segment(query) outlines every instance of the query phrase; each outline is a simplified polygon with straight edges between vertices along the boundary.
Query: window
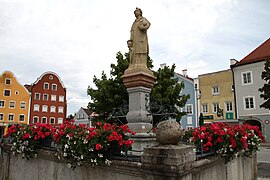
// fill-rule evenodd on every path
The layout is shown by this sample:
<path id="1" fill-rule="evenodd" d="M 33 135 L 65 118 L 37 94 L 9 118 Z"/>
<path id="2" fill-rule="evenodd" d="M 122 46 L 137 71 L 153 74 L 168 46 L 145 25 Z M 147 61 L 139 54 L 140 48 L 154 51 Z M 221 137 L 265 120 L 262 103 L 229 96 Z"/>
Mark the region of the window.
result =
<path id="1" fill-rule="evenodd" d="M 55 119 L 56 118 L 52 117 L 50 119 L 50 124 L 55 124 Z"/>
<path id="2" fill-rule="evenodd" d="M 45 82 L 44 85 L 44 89 L 48 90 L 49 88 L 49 83 Z"/>
<path id="3" fill-rule="evenodd" d="M 64 102 L 64 96 L 60 95 L 59 98 L 59 102 Z"/>
<path id="4" fill-rule="evenodd" d="M 56 101 L 56 95 L 51 95 L 51 101 Z"/>
<path id="5" fill-rule="evenodd" d="M 9 121 L 13 121 L 14 119 L 14 114 L 8 114 L 8 119 Z"/>
<path id="6" fill-rule="evenodd" d="M 58 124 L 62 124 L 63 122 L 63 118 L 58 118 Z"/>
<path id="7" fill-rule="evenodd" d="M 203 113 L 208 113 L 208 104 L 203 104 L 202 107 Z"/>
<path id="8" fill-rule="evenodd" d="M 244 102 L 245 104 L 244 105 L 245 109 L 250 110 L 250 109 L 254 109 L 255 108 L 255 104 L 254 97 L 244 97 Z"/>
<path id="9" fill-rule="evenodd" d="M 226 104 L 226 110 L 227 112 L 231 112 L 233 110 L 232 103 L 233 102 L 228 102 L 224 103 Z"/>
<path id="10" fill-rule="evenodd" d="M 5 101 L 4 100 L 0 100 L 0 108 L 4 108 L 5 106 Z"/>
<path id="11" fill-rule="evenodd" d="M 245 85 L 252 84 L 252 72 L 250 71 L 246 72 L 243 72 L 242 75 L 242 85 Z"/>
<path id="12" fill-rule="evenodd" d="M 48 101 L 48 99 L 49 95 L 47 94 L 43 94 L 43 100 Z"/>
<path id="13" fill-rule="evenodd" d="M 35 116 L 33 118 L 33 123 L 35 124 L 39 122 L 39 117 Z"/>
<path id="14" fill-rule="evenodd" d="M 219 109 L 219 103 L 213 103 L 213 113 L 217 113 L 218 109 Z"/>
<path id="15" fill-rule="evenodd" d="M 36 104 L 34 106 L 34 111 L 38 111 L 37 112 L 39 111 L 39 106 L 40 105 Z"/>
<path id="16" fill-rule="evenodd" d="M 7 78 L 6 77 L 5 82 L 6 85 L 10 85 L 11 83 L 11 79 Z"/>
<path id="17" fill-rule="evenodd" d="M 25 121 L 25 117 L 22 113 L 19 117 L 19 121 Z"/>
<path id="18" fill-rule="evenodd" d="M 52 90 L 57 91 L 57 84 L 52 84 Z"/>
<path id="19" fill-rule="evenodd" d="M 192 124 L 192 117 L 188 116 L 190 117 L 187 117 L 187 124 Z"/>
<path id="20" fill-rule="evenodd" d="M 40 100 L 40 93 L 35 93 L 35 98 L 36 100 Z"/>
<path id="21" fill-rule="evenodd" d="M 5 89 L 4 92 L 4 96 L 10 96 L 11 92 L 10 90 Z"/>
<path id="22" fill-rule="evenodd" d="M 9 108 L 15 108 L 15 101 L 10 101 L 9 104 Z"/>
<path id="23" fill-rule="evenodd" d="M 212 94 L 215 95 L 219 95 L 219 86 L 213 86 L 212 89 Z"/>
<path id="24" fill-rule="evenodd" d="M 51 106 L 50 108 L 50 112 L 54 112 L 55 114 L 56 111 L 56 107 L 55 106 Z"/>
<path id="25" fill-rule="evenodd" d="M 25 109 L 26 107 L 26 102 L 22 102 L 24 101 L 20 102 L 20 107 L 21 109 Z"/>
<path id="26" fill-rule="evenodd" d="M 42 117 L 42 123 L 46 124 L 47 122 L 47 118 L 46 117 Z"/>
<path id="27" fill-rule="evenodd" d="M 58 107 L 58 113 L 63 113 L 63 107 L 59 106 L 61 107 Z"/>
<path id="28" fill-rule="evenodd" d="M 0 113 L 0 120 L 4 120 L 4 114 Z"/>
<path id="29" fill-rule="evenodd" d="M 191 104 L 187 105 L 186 106 L 186 111 L 187 115 L 192 115 L 193 113 L 193 109 L 192 104 L 190 105 Z"/>
<path id="30" fill-rule="evenodd" d="M 19 93 L 19 91 L 15 91 L 15 94 L 18 95 Z"/>
<path id="31" fill-rule="evenodd" d="M 42 105 L 42 112 L 47 112 L 48 110 L 48 106 L 46 105 Z"/>

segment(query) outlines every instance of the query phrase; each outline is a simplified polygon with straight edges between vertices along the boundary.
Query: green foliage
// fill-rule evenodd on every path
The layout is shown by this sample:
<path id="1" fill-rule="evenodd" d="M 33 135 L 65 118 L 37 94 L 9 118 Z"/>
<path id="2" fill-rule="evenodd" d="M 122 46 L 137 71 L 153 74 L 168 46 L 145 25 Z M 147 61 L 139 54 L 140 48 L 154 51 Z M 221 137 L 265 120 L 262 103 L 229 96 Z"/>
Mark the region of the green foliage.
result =
<path id="1" fill-rule="evenodd" d="M 261 92 L 263 93 L 259 96 L 265 100 L 265 102 L 259 106 L 262 107 L 266 109 L 270 109 L 270 58 L 267 59 L 266 60 L 264 70 L 261 75 L 262 79 L 266 81 L 266 83 L 263 87 L 258 90 Z"/>
<path id="2" fill-rule="evenodd" d="M 89 102 L 88 106 L 91 110 L 103 115 L 102 118 L 106 120 L 109 114 L 113 109 L 118 108 L 125 102 L 128 102 L 128 94 L 122 80 L 121 76 L 124 75 L 124 72 L 128 67 L 130 59 L 129 58 L 129 53 L 122 54 L 119 51 L 116 56 L 117 62 L 116 64 L 111 64 L 110 78 L 109 79 L 103 71 L 100 80 L 94 75 L 93 81 L 97 88 L 94 88 L 89 86 L 87 91 L 93 102 Z M 162 104 L 171 105 L 176 105 L 179 107 L 183 107 L 188 99 L 190 95 L 186 95 L 180 96 L 179 94 L 182 88 L 184 88 L 184 84 L 176 82 L 178 81 L 174 76 L 175 65 L 173 65 L 172 68 L 166 67 L 164 69 L 160 69 L 156 72 L 154 72 L 155 77 L 157 77 L 157 80 L 152 90 L 151 96 L 159 100 Z M 148 68 L 151 69 L 153 68 L 152 60 L 148 55 L 147 64 Z M 185 113 L 177 111 L 177 118 L 179 118 L 185 114 Z"/>
<path id="3" fill-rule="evenodd" d="M 184 107 L 187 101 L 190 97 L 190 95 L 180 95 L 181 89 L 185 88 L 184 87 L 184 82 L 178 83 L 178 78 L 175 78 L 175 73 L 174 71 L 176 67 L 174 63 L 171 68 L 168 66 L 163 67 L 165 68 L 159 68 L 157 72 L 154 72 L 155 77 L 157 78 L 154 86 L 152 89 L 151 96 L 157 99 L 161 102 L 163 106 L 166 105 L 175 105 L 179 107 Z M 185 112 L 181 112 L 176 109 L 175 110 L 177 115 L 176 116 L 177 119 L 180 120 L 182 116 L 186 114 Z M 154 117 L 154 124 L 161 120 L 158 117 Z"/>

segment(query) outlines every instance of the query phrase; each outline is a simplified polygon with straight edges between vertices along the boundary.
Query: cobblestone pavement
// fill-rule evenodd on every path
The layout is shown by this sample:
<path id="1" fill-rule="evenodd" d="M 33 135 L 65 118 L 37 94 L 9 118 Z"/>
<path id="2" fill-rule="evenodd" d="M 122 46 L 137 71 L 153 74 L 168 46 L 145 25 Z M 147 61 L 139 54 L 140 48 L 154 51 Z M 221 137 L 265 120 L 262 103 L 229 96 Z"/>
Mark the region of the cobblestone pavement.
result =
<path id="1" fill-rule="evenodd" d="M 261 150 L 257 152 L 257 167 L 258 173 L 257 171 L 258 180 L 270 180 L 270 144 L 266 144 L 259 149 Z"/>
<path id="2" fill-rule="evenodd" d="M 257 173 L 258 177 L 266 177 L 270 179 L 270 163 L 258 163 L 257 167 L 258 169 L 258 175 Z"/>

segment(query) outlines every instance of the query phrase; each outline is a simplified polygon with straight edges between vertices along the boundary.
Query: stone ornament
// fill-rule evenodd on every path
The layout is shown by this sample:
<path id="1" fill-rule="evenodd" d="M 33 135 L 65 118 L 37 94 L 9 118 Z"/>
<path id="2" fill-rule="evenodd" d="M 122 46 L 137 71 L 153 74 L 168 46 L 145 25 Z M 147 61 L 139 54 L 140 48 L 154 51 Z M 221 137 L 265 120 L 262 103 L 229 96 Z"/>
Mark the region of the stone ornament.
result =
<path id="1" fill-rule="evenodd" d="M 157 126 L 156 137 L 158 142 L 162 145 L 177 145 L 182 138 L 183 134 L 183 130 L 181 128 L 180 124 L 174 120 L 167 120 L 160 122 Z"/>

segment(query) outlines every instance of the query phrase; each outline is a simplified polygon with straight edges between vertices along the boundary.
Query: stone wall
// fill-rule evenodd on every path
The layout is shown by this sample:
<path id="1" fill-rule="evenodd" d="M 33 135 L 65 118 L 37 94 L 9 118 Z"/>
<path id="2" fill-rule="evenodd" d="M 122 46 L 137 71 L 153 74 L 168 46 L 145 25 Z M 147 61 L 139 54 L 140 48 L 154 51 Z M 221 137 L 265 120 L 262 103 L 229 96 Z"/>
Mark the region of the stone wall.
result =
<path id="1" fill-rule="evenodd" d="M 2 152 L 0 159 L 0 179 L 21 180 L 27 179 L 36 180 L 60 180 L 64 179 L 97 180 L 102 180 L 106 179 L 115 180 L 166 180 L 237 180 L 255 180 L 257 176 L 257 168 L 256 155 L 252 158 L 242 157 L 238 158 L 227 164 L 225 164 L 223 159 L 215 156 L 200 160 L 196 160 L 192 155 L 192 147 L 183 145 L 179 146 L 173 146 L 171 145 L 166 147 L 162 146 L 160 150 L 156 147 L 146 149 L 145 154 L 141 157 L 142 161 L 140 162 L 121 161 L 115 160 L 111 166 L 103 167 L 96 167 L 84 166 L 78 167 L 74 170 L 68 168 L 66 163 L 57 159 L 54 151 L 40 150 L 38 158 L 33 159 L 28 162 L 18 156 L 11 155 L 8 151 Z M 165 150 L 169 148 L 169 152 Z"/>

